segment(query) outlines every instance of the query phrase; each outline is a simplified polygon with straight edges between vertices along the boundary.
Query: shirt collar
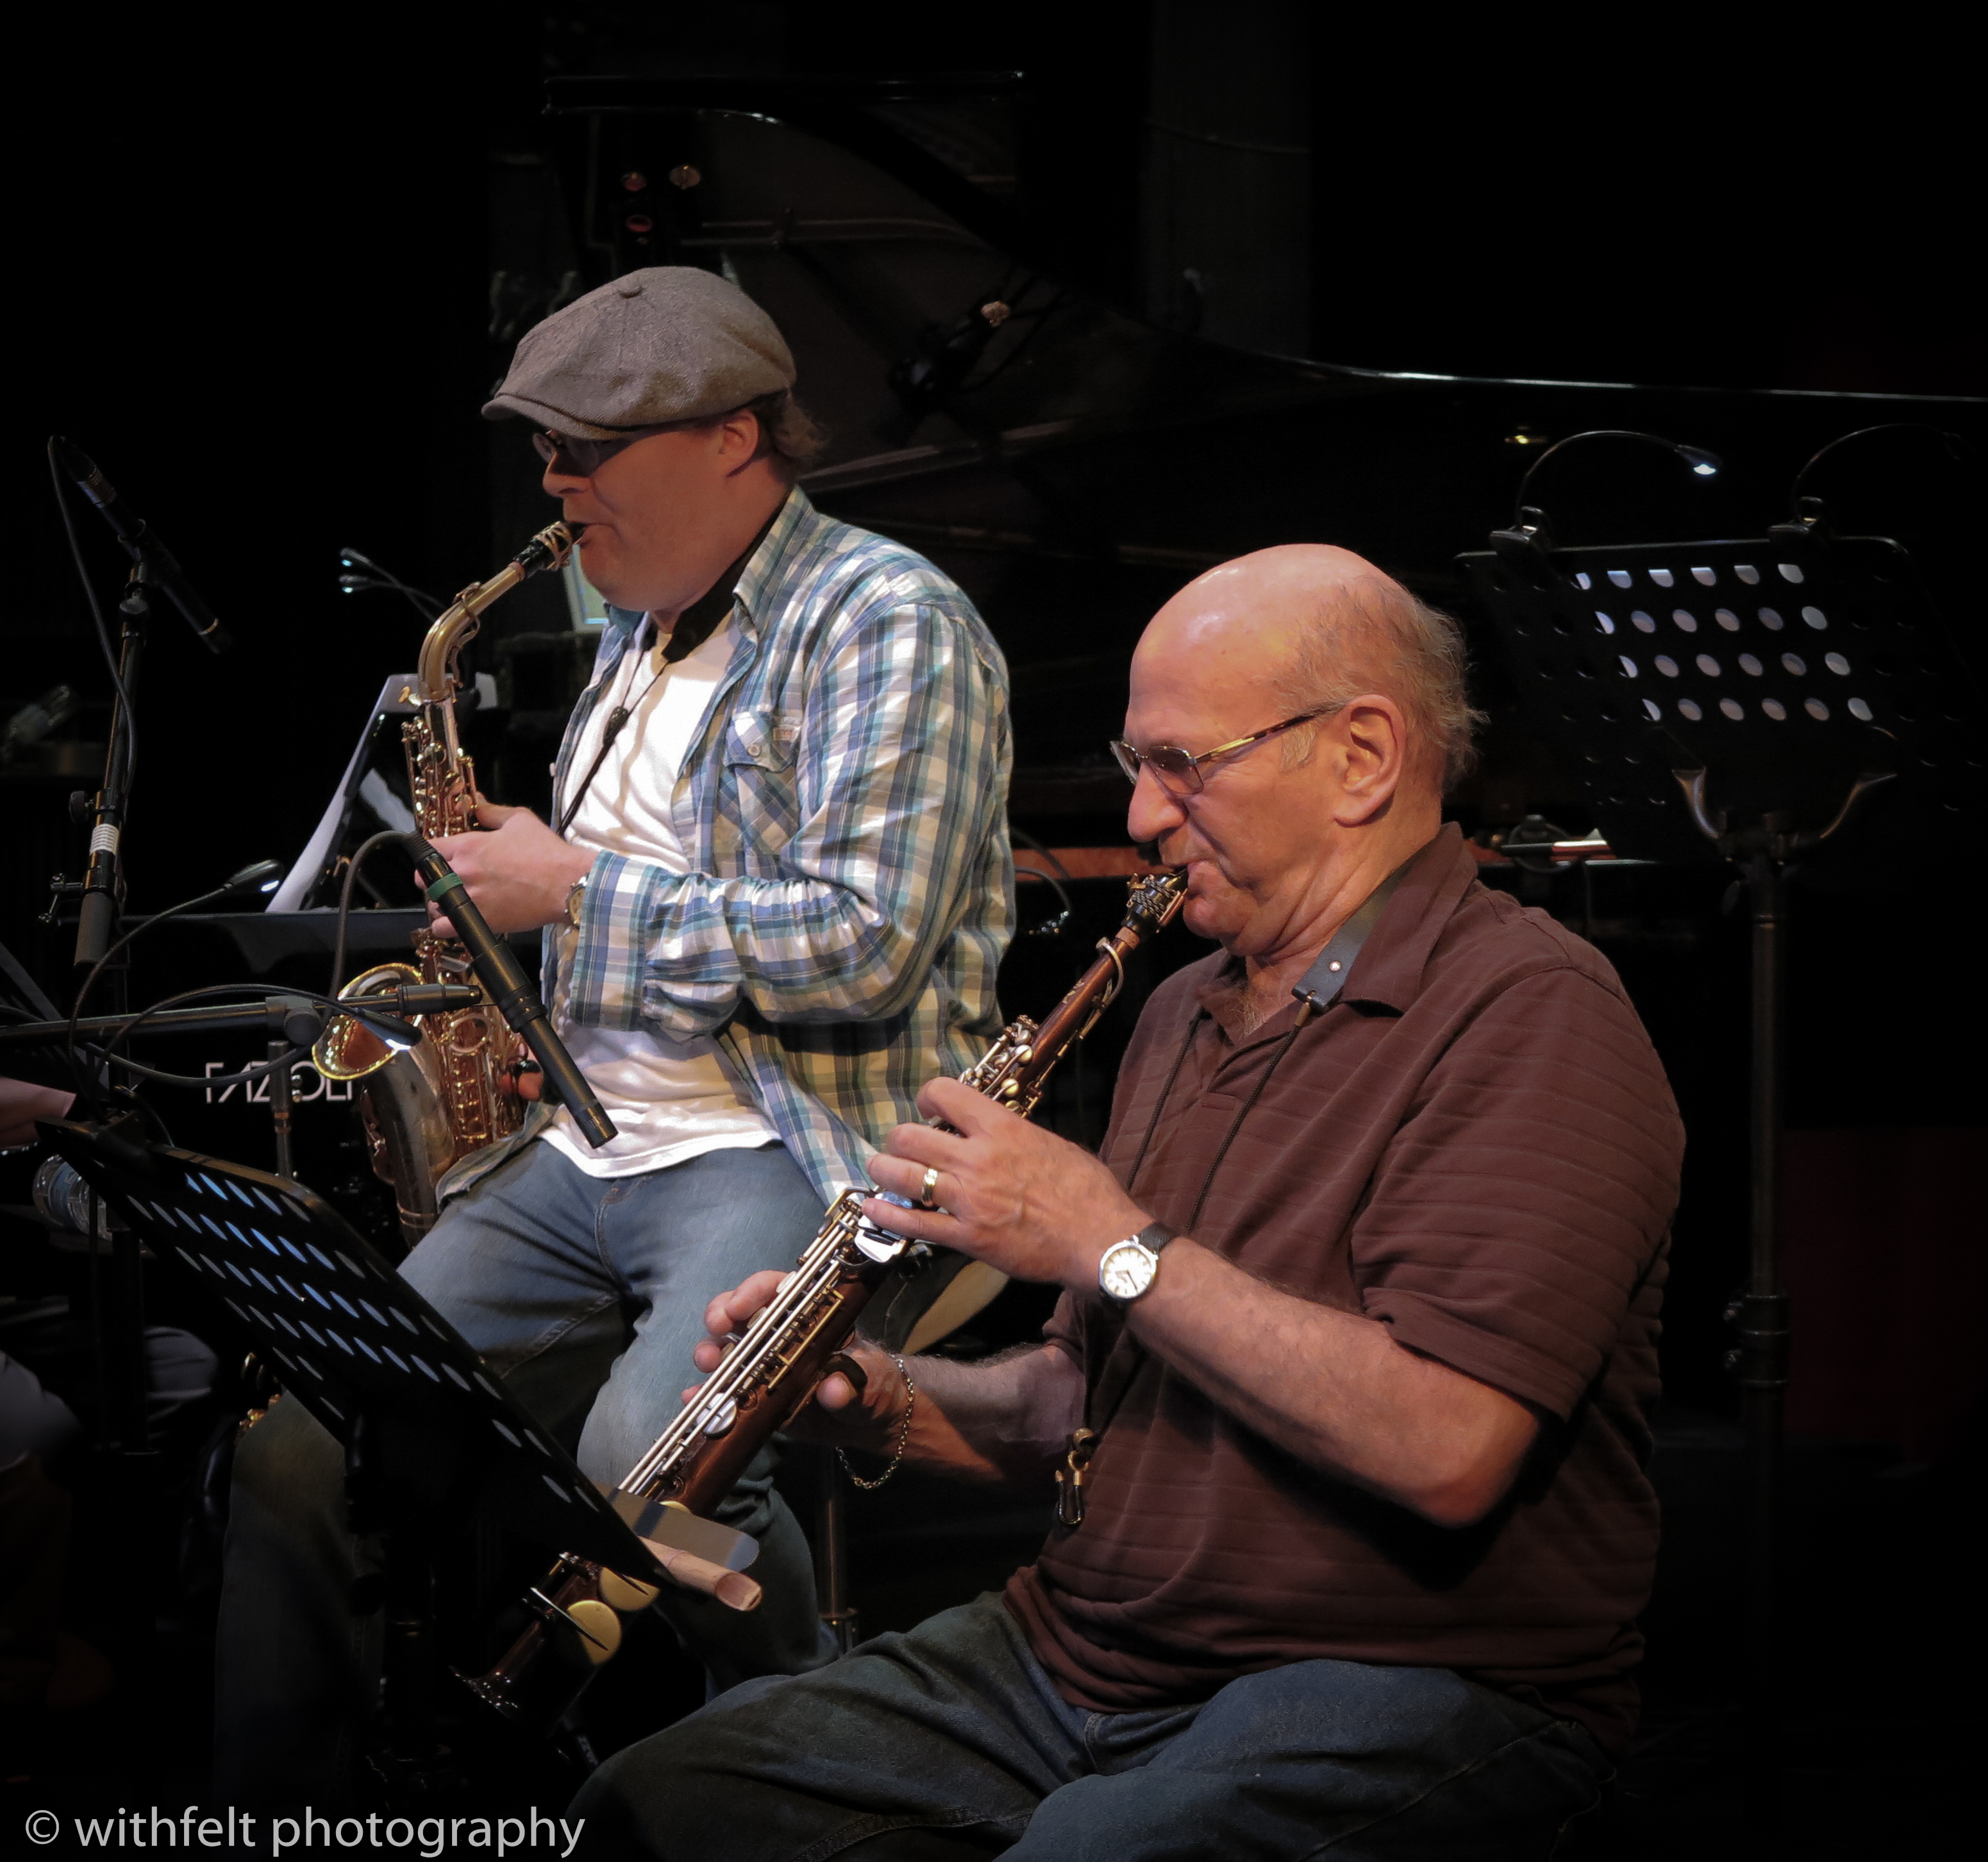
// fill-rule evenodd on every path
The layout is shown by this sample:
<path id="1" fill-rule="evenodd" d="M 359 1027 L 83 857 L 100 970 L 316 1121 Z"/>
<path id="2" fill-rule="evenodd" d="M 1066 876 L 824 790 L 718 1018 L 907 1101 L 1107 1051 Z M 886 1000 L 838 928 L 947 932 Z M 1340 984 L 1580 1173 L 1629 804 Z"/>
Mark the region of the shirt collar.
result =
<path id="1" fill-rule="evenodd" d="M 759 627 L 770 619 L 777 591 L 794 569 L 820 517 L 804 492 L 794 486 L 738 580 L 735 595 L 745 631 L 757 635 Z"/>

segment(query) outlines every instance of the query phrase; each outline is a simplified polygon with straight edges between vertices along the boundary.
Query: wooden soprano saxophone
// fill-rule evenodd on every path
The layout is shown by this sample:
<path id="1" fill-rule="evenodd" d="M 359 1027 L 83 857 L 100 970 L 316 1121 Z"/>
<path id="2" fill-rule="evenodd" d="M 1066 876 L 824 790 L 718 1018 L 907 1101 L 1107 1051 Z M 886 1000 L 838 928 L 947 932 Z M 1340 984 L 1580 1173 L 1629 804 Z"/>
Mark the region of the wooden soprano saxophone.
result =
<path id="1" fill-rule="evenodd" d="M 848 1190 L 829 1208 L 822 1227 L 771 1303 L 756 1315 L 715 1371 L 609 1498 L 617 1511 L 641 1536 L 697 1554 L 737 1568 L 757 1550 L 751 1540 L 706 1518 L 772 1435 L 800 1412 L 848 1340 L 858 1315 L 888 1270 L 913 1245 L 869 1224 L 860 1206 L 866 1191 Z M 526 1598 L 533 1620 L 489 1673 L 464 1680 L 479 1697 L 507 1716 L 549 1731 L 564 1720 L 594 1672 L 617 1651 L 622 1637 L 620 1617 L 648 1606 L 655 1590 L 567 1554 Z M 1165 872 L 1134 881 L 1121 929 L 1097 946 L 1101 955 L 1040 1026 L 1026 1017 L 1011 1023 L 962 1082 L 1026 1117 L 1036 1109 L 1056 1064 L 1092 1027 L 1122 985 L 1124 956 L 1150 939 L 1176 915 L 1185 897 L 1185 878 Z"/>
<path id="2" fill-rule="evenodd" d="M 378 1036 L 347 1016 L 333 1017 L 312 1051 L 316 1070 L 332 1078 L 357 1080 L 374 1173 L 394 1187 L 404 1236 L 411 1248 L 436 1220 L 435 1181 L 460 1158 L 513 1135 L 524 1117 L 513 1068 L 519 1046 L 495 1006 L 487 999 L 472 1007 L 422 1017 L 426 1039 L 407 1052 L 392 1052 Z M 476 788 L 472 759 L 459 745 L 456 713 L 460 654 L 478 630 L 482 613 L 536 572 L 563 567 L 573 546 L 573 533 L 559 522 L 545 527 L 496 575 L 465 588 L 430 627 L 421 649 L 416 682 L 402 696 L 417 707 L 402 731 L 415 823 L 424 840 L 472 831 Z M 466 949 L 422 929 L 412 933 L 414 962 L 376 965 L 344 984 L 340 999 L 358 998 L 411 983 L 478 983 Z"/>

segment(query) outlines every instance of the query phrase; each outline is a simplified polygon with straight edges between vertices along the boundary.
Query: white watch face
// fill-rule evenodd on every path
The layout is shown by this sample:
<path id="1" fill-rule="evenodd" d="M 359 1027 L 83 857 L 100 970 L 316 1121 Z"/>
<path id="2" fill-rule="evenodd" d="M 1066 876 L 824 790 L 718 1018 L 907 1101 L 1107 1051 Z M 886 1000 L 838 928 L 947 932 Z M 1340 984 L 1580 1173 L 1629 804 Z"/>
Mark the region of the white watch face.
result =
<path id="1" fill-rule="evenodd" d="M 1106 1251 L 1100 1261 L 1099 1273 L 1100 1288 L 1108 1296 L 1123 1301 L 1132 1301 L 1144 1294 L 1153 1283 L 1158 1264 L 1156 1254 L 1134 1239 L 1116 1243 Z"/>

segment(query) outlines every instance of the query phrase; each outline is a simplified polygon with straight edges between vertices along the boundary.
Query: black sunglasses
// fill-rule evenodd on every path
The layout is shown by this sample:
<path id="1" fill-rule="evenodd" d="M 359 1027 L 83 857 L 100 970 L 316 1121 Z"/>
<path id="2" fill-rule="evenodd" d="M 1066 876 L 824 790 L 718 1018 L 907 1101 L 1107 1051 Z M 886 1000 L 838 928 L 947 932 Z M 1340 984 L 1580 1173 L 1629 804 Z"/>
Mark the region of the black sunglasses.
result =
<path id="1" fill-rule="evenodd" d="M 604 440 L 566 435 L 548 430 L 535 431 L 532 436 L 534 449 L 550 469 L 560 475 L 587 478 L 593 476 L 609 459 L 639 440 L 660 433 L 680 430 L 702 422 L 676 421 L 637 428 L 612 439 Z"/>

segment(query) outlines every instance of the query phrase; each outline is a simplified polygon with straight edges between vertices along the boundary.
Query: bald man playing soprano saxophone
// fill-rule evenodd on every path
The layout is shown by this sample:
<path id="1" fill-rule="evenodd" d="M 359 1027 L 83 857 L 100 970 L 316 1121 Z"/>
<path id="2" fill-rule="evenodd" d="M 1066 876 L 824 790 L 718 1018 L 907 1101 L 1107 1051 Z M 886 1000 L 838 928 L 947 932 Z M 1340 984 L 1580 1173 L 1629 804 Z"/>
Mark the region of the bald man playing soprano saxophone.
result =
<path id="1" fill-rule="evenodd" d="M 833 1441 L 962 1478 L 1058 1493 L 1058 1518 L 1036 1562 L 991 1594 L 804 1677 L 753 1681 L 611 1760 L 580 1794 L 593 1854 L 796 1862 L 801 1858 L 1076 1857 L 1546 1856 L 1628 1739 L 1658 1518 L 1645 1474 L 1658 1312 L 1682 1138 L 1662 1067 L 1608 962 L 1550 918 L 1487 889 L 1441 801 L 1470 751 L 1459 630 L 1358 557 L 1327 547 L 1268 550 L 1204 574 L 1155 618 L 1134 655 L 1121 762 L 1134 780 L 1128 831 L 1189 874 L 1187 923 L 1222 946 L 1154 994 L 1127 1055 L 1100 1159 L 942 1080 L 920 1102 L 956 1130 L 902 1126 L 873 1165 L 877 1184 L 921 1206 L 868 1205 L 872 1219 L 1063 1290 L 1042 1344 L 986 1364 L 896 1361 L 865 1346 L 866 1390 L 830 1379 L 811 1426 Z M 762 1273 L 712 1303 L 702 1368 L 779 1282 Z"/>

